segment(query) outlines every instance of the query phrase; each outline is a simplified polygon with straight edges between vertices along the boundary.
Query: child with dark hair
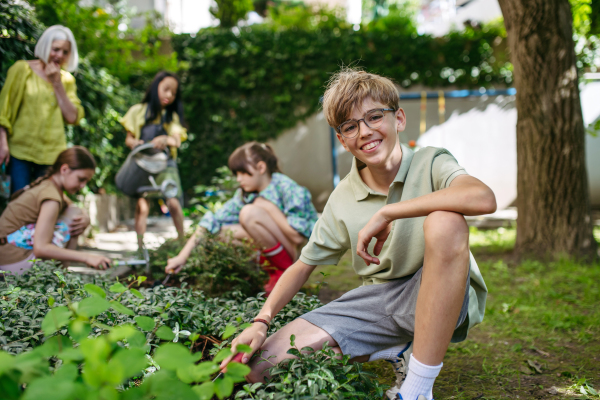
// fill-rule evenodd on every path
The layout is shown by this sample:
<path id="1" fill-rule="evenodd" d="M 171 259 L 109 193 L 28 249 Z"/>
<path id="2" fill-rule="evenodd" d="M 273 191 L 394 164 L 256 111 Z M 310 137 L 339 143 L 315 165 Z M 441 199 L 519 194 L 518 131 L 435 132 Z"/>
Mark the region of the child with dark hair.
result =
<path id="1" fill-rule="evenodd" d="M 268 261 L 271 268 L 267 269 L 270 279 L 264 289 L 269 295 L 282 273 L 296 260 L 298 247 L 310 236 L 317 219 L 317 213 L 311 201 L 311 196 L 308 190 L 280 172 L 277 158 L 269 145 L 255 142 L 250 142 L 236 149 L 229 158 L 228 166 L 241 186 L 232 198 L 228 201 L 215 213 L 206 213 L 199 224 L 200 227 L 177 256 L 167 261 L 166 273 L 177 273 L 183 266 L 205 230 L 211 233 L 230 233 L 234 239 L 251 239 L 261 246 L 263 261 Z"/>
<path id="2" fill-rule="evenodd" d="M 155 150 L 162 151 L 168 150 L 169 157 L 166 170 L 157 178 L 158 183 L 165 179 L 173 179 L 179 186 L 177 196 L 165 200 L 180 239 L 184 238 L 183 225 L 184 217 L 179 199 L 182 193 L 176 161 L 177 155 L 177 149 L 187 138 L 187 131 L 184 127 L 183 106 L 180 81 L 176 74 L 164 71 L 158 73 L 154 78 L 141 103 L 132 106 L 120 121 L 127 131 L 126 144 L 131 149 L 145 143 L 153 143 Z M 138 246 L 143 248 L 143 237 L 146 229 L 149 206 L 146 198 L 138 197 L 135 215 L 135 227 L 138 238 Z"/>
<path id="3" fill-rule="evenodd" d="M 94 158 L 85 147 L 75 146 L 61 152 L 54 163 L 48 168 L 47 173 L 13 195 L 9 204 L 0 217 L 0 270 L 20 274 L 32 267 L 31 261 L 37 258 L 46 259 L 54 259 L 65 262 L 74 261 L 83 262 L 95 268 L 103 269 L 109 266 L 110 261 L 107 257 L 76 251 L 77 238 L 89 224 L 89 219 L 80 209 L 69 204 L 62 192 L 73 194 L 82 189 L 93 176 L 96 166 Z"/>

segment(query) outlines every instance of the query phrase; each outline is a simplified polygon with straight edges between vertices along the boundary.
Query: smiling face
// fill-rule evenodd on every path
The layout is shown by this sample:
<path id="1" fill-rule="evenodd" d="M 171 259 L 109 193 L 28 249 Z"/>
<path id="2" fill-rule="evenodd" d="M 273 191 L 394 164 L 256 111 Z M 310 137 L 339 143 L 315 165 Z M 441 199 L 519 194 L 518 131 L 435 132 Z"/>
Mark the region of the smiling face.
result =
<path id="1" fill-rule="evenodd" d="M 94 169 L 71 169 L 67 164 L 63 164 L 60 169 L 60 181 L 64 190 L 70 194 L 74 194 L 81 190 L 90 180 L 94 174 Z"/>
<path id="2" fill-rule="evenodd" d="M 158 94 L 160 103 L 163 108 L 173 103 L 176 97 L 178 88 L 178 83 L 176 79 L 167 75 L 159 84 L 158 87 Z"/>
<path id="3" fill-rule="evenodd" d="M 385 111 L 381 125 L 374 129 L 370 128 L 362 121 L 359 122 L 360 129 L 358 135 L 350 139 L 343 137 L 339 132 L 337 134 L 338 139 L 344 148 L 369 167 L 375 167 L 384 166 L 392 159 L 395 152 L 401 152 L 397 133 L 404 130 L 406 122 L 404 111 L 400 108 L 395 112 L 389 111 Z M 375 101 L 370 98 L 366 98 L 360 106 L 354 108 L 348 119 L 353 119 L 358 120 L 364 118 L 368 112 L 375 109 L 388 108 L 386 105 Z"/>
<path id="4" fill-rule="evenodd" d="M 67 40 L 53 40 L 48 58 L 48 63 L 52 62 L 60 66 L 67 64 L 71 51 L 71 43 Z"/>

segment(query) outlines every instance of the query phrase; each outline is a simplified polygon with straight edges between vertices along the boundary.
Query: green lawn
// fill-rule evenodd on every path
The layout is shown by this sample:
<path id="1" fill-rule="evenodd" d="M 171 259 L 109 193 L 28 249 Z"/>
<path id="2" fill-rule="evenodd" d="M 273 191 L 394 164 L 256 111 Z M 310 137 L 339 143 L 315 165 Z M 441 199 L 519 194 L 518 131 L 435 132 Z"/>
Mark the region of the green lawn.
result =
<path id="1" fill-rule="evenodd" d="M 473 329 L 465 342 L 451 345 L 444 361 L 444 367 L 436 382 L 434 393 L 436 400 L 449 399 L 504 399 L 509 398 L 532 399 L 581 398 L 600 399 L 600 395 L 594 393 L 593 388 L 600 389 L 600 264 L 583 264 L 566 259 L 550 262 L 526 261 L 514 265 L 510 252 L 514 246 L 515 229 L 501 229 L 488 231 L 471 230 L 471 246 L 489 290 L 486 314 L 483 323 Z M 361 284 L 352 271 L 348 255 L 338 266 L 320 266 L 308 282 L 313 289 L 323 280 L 320 271 L 330 275 L 325 278 L 327 285 L 321 288 L 320 296 L 326 302 Z M 391 385 L 393 381 L 391 370 L 385 362 L 367 364 L 367 368 L 378 373 L 382 381 Z M 595 235 L 600 241 L 600 229 L 596 228 Z"/>

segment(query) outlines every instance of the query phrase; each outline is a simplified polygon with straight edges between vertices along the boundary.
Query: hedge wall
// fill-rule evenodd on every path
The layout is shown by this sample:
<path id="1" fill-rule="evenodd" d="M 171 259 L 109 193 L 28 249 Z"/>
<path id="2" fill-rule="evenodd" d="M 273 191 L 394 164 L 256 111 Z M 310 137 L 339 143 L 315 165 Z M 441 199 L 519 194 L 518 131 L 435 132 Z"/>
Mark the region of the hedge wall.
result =
<path id="1" fill-rule="evenodd" d="M 315 30 L 275 29 L 267 25 L 256 25 L 235 31 L 218 29 L 204 29 L 195 36 L 179 35 L 173 37 L 173 46 L 186 70 L 182 72 L 183 91 L 186 104 L 186 116 L 190 126 L 191 140 L 182 148 L 180 166 L 184 188 L 200 183 L 208 183 L 217 166 L 225 164 L 228 156 L 233 149 L 248 140 L 268 140 L 317 111 L 326 81 L 342 65 L 357 64 L 367 70 L 390 77 L 406 89 L 416 84 L 434 87 L 454 85 L 459 87 L 504 86 L 512 82 L 512 69 L 503 50 L 504 31 L 502 26 L 479 29 L 467 28 L 466 32 L 454 32 L 439 38 L 418 34 L 404 19 L 381 20 L 356 32 L 351 27 L 327 26 Z"/>

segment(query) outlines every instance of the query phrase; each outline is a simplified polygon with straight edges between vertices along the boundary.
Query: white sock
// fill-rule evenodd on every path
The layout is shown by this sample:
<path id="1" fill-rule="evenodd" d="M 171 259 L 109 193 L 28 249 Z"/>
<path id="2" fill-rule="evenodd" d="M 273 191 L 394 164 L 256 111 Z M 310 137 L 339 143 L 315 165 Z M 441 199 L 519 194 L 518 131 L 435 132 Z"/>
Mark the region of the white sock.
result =
<path id="1" fill-rule="evenodd" d="M 407 376 L 399 392 L 403 400 L 417 400 L 419 395 L 424 395 L 428 400 L 432 400 L 433 396 L 432 391 L 433 385 L 444 363 L 440 363 L 438 366 L 431 366 L 420 363 L 411 353 Z"/>
<path id="2" fill-rule="evenodd" d="M 370 355 L 368 362 L 384 359 L 382 360 L 391 360 L 396 358 L 407 350 L 410 346 L 411 342 L 395 346 L 376 352 Z"/>

